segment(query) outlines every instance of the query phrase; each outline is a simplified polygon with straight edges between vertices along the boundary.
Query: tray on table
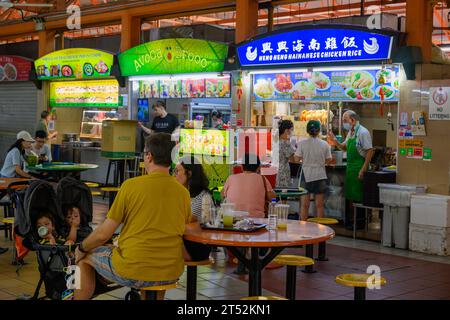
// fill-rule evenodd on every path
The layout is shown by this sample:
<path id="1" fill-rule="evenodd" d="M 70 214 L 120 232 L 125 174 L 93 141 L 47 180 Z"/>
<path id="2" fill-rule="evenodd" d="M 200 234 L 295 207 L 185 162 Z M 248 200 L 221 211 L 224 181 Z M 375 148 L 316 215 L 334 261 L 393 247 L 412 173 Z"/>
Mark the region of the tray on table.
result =
<path id="1" fill-rule="evenodd" d="M 265 228 L 268 225 L 266 224 L 254 224 L 252 228 L 247 229 L 243 229 L 235 228 L 234 226 L 230 227 L 224 227 L 221 223 L 218 227 L 208 226 L 204 224 L 200 224 L 200 225 L 202 229 L 213 230 L 227 231 L 242 232 L 253 232 L 258 231 Z"/>

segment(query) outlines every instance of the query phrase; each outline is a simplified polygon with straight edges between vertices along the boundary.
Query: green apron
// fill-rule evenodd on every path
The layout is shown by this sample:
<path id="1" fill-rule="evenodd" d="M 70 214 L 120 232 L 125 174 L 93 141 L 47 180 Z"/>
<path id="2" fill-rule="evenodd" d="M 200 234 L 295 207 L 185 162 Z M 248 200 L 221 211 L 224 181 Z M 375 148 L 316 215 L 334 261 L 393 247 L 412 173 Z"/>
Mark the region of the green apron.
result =
<path id="1" fill-rule="evenodd" d="M 361 170 L 365 162 L 365 158 L 360 155 L 358 151 L 356 146 L 357 140 L 357 134 L 359 129 L 359 125 L 355 131 L 354 137 L 348 139 L 346 144 L 347 152 L 347 163 L 345 185 L 345 195 L 346 199 L 351 200 L 355 202 L 362 202 L 363 198 L 363 182 L 358 178 L 360 170 Z"/>

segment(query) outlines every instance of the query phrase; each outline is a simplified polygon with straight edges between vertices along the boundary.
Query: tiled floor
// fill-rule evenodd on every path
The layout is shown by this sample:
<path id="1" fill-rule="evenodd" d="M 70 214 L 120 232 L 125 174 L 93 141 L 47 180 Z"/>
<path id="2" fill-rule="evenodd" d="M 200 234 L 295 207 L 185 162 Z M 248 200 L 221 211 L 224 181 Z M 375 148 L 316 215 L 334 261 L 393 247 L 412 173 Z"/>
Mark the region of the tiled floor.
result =
<path id="1" fill-rule="evenodd" d="M 450 299 L 450 257 L 439 257 L 426 255 L 403 250 L 383 247 L 378 243 L 338 237 L 327 244 L 328 262 L 316 262 L 315 268 L 318 272 L 311 274 L 297 272 L 297 300 L 353 300 L 353 290 L 334 283 L 335 276 L 341 273 L 365 273 L 368 266 L 375 265 L 381 268 L 382 276 L 387 279 L 387 285 L 379 290 L 368 291 L 366 299 L 377 300 L 381 299 L 400 300 L 409 300 Z M 199 267 L 198 276 L 198 300 L 218 300 L 239 299 L 247 295 L 247 276 L 237 276 L 232 273 L 236 266 L 227 262 L 225 256 L 222 251 L 215 254 L 216 264 L 210 267 Z M 0 300 L 15 299 L 22 294 L 32 294 L 39 279 L 36 260 L 32 252 L 26 259 L 29 264 L 24 266 L 17 275 L 14 267 L 10 264 L 11 258 L 12 243 L 0 234 L 0 247 L 9 247 L 10 251 L 0 256 Z M 283 295 L 285 283 L 285 268 L 263 270 L 263 295 Z M 173 300 L 185 299 L 185 273 L 179 280 L 179 288 L 168 291 L 165 298 Z M 122 299 L 129 289 L 124 288 L 96 297 L 103 300 Z M 95 208 L 94 222 L 100 223 L 104 218 L 107 208 L 102 204 L 96 203 Z M 303 249 L 289 249 L 284 252 L 304 255 Z"/>

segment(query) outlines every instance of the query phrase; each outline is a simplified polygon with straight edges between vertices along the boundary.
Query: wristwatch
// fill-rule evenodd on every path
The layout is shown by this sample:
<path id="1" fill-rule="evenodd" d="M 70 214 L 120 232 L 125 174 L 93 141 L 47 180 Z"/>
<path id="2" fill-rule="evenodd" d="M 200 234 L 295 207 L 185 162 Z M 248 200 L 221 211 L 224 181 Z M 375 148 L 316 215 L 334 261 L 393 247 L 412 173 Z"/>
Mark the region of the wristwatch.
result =
<path id="1" fill-rule="evenodd" d="M 84 243 L 82 242 L 81 241 L 78 247 L 79 251 L 83 253 L 87 253 L 87 251 L 85 251 L 82 244 Z"/>

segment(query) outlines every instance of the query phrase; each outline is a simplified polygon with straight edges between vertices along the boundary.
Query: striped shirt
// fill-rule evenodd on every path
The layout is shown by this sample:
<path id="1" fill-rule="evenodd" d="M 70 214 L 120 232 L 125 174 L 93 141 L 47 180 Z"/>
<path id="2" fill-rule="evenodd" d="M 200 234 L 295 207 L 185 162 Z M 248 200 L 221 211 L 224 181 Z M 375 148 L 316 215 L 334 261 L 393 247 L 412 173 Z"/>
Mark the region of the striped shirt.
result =
<path id="1" fill-rule="evenodd" d="M 193 198 L 191 198 L 191 209 L 192 213 L 199 221 L 201 220 L 202 210 L 202 201 L 204 197 L 210 198 L 209 199 L 212 204 L 212 198 L 209 192 L 205 190 L 202 191 L 202 192 L 195 197 Z"/>

